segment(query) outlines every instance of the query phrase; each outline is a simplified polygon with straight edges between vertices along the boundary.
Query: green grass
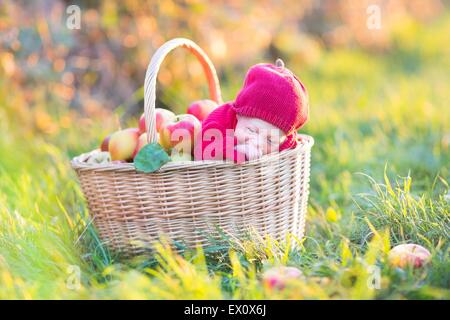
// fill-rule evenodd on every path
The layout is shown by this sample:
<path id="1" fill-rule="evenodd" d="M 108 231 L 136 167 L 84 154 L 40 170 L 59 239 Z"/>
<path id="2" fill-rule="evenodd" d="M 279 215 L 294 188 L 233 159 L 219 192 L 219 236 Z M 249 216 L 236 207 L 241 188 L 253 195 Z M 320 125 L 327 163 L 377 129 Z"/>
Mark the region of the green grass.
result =
<path id="1" fill-rule="evenodd" d="M 450 33 L 450 16 L 424 27 L 410 22 L 394 33 L 391 50 L 382 54 L 342 50 L 323 52 L 317 63 L 297 72 L 308 86 L 311 99 L 311 119 L 302 131 L 314 136 L 316 142 L 312 154 L 311 190 L 305 240 L 296 248 L 261 237 L 243 239 L 239 243 L 224 241 L 214 250 L 187 252 L 182 258 L 161 244 L 154 256 L 124 260 L 110 254 L 98 238 L 90 222 L 85 201 L 69 162 L 70 157 L 96 147 L 101 137 L 115 128 L 115 118 L 87 120 L 69 111 L 62 102 L 48 94 L 37 100 L 35 108 L 28 108 L 23 91 L 0 74 L 0 298 L 82 299 L 86 298 L 217 299 L 227 298 L 356 299 L 450 298 L 449 219 L 450 107 L 450 51 L 442 42 L 443 35 Z M 432 252 L 432 263 L 419 270 L 403 270 L 392 268 L 386 263 L 386 253 L 392 245 L 411 242 L 423 245 Z M 263 288 L 259 279 L 262 271 L 274 265 L 298 266 L 306 277 L 280 293 Z M 371 289 L 367 284 L 370 279 L 370 266 L 378 266 L 381 273 L 381 289 Z M 80 267 L 81 283 L 80 288 L 73 288 L 72 266 Z M 223 90 L 231 100 L 235 84 L 228 83 Z M 234 83 L 242 83 L 236 75 Z"/>

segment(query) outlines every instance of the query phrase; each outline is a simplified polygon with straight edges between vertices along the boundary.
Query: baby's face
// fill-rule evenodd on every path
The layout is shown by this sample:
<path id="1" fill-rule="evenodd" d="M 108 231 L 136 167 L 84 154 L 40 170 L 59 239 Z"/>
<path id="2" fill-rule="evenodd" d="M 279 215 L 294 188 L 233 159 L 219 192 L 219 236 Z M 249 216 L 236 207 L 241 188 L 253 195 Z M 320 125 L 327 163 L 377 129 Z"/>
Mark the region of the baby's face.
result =
<path id="1" fill-rule="evenodd" d="M 235 136 L 237 140 L 237 144 L 236 148 L 240 151 L 246 154 L 247 159 L 251 160 L 259 157 L 279 150 L 279 146 L 283 143 L 286 138 L 285 134 L 282 130 L 271 124 L 260 119 L 242 116 L 237 115 L 237 124 L 235 130 Z"/>

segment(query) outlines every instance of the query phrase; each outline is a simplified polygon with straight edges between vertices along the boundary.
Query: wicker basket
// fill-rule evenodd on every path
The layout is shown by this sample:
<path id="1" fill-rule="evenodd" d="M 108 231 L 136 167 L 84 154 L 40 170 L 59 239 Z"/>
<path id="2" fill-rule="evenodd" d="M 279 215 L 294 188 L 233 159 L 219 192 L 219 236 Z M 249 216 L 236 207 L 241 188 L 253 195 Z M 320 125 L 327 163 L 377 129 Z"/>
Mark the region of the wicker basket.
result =
<path id="1" fill-rule="evenodd" d="M 111 250 L 127 254 L 137 254 L 151 248 L 152 243 L 164 236 L 173 241 L 191 247 L 210 244 L 210 240 L 216 236 L 219 229 L 238 239 L 250 228 L 262 235 L 266 234 L 275 239 L 283 240 L 289 232 L 300 238 L 303 237 L 308 196 L 310 165 L 310 151 L 314 141 L 311 136 L 301 135 L 301 141 L 296 148 L 273 154 L 238 165 L 227 161 L 203 161 L 169 162 L 154 173 L 137 173 L 132 163 L 92 165 L 80 162 L 76 156 L 71 162 L 72 166 L 77 173 L 95 225 L 100 235 L 101 240 L 107 244 Z M 194 54 L 202 65 L 207 77 L 211 99 L 221 103 L 221 95 L 218 79 L 213 65 L 202 49 L 188 39 L 178 38 L 167 42 L 156 51 L 148 67 L 145 80 L 145 116 L 150 143 L 158 140 L 155 128 L 155 99 L 156 77 L 161 64 L 168 53 L 178 47 L 184 47 Z"/>

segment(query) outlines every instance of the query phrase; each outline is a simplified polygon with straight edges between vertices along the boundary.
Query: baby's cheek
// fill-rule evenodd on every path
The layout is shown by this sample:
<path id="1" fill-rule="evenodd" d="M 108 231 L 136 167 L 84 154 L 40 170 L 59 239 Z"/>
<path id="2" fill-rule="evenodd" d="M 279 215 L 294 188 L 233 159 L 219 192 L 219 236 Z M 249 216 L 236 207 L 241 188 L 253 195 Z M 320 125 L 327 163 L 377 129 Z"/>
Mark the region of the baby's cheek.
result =
<path id="1" fill-rule="evenodd" d="M 245 143 L 245 136 L 242 132 L 241 130 L 237 129 L 235 132 L 235 136 L 238 144 L 242 144 Z"/>

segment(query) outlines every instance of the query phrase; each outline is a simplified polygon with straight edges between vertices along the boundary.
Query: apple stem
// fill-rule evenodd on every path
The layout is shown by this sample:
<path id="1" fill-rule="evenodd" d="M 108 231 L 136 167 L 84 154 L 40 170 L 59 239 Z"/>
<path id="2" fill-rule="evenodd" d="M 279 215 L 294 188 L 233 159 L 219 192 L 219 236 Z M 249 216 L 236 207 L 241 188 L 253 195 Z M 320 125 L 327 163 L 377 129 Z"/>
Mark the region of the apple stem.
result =
<path id="1" fill-rule="evenodd" d="M 282 68 L 284 68 L 285 65 L 282 59 L 278 58 L 276 61 L 276 66 Z"/>

